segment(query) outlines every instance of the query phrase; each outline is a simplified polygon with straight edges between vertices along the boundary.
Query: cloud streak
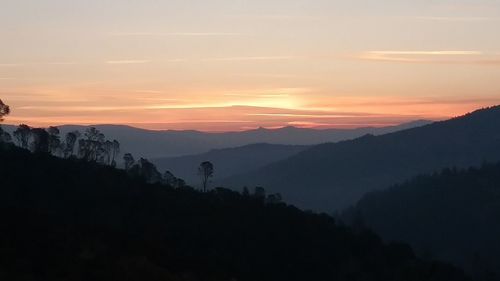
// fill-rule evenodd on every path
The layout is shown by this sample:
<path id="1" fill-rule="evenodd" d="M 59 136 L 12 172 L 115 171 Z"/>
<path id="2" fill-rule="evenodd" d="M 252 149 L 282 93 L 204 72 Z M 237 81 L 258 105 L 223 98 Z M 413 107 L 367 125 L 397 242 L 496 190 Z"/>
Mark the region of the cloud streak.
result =
<path id="1" fill-rule="evenodd" d="M 500 65 L 500 56 L 497 54 L 489 54 L 479 51 L 450 50 L 438 51 L 395 51 L 391 50 L 389 51 L 369 51 L 357 55 L 355 59 L 371 61 L 393 62 L 408 63 L 419 63 L 442 64 L 466 64 L 489 65 Z"/>
<path id="2" fill-rule="evenodd" d="M 167 33 L 155 32 L 120 32 L 118 33 L 111 33 L 110 36 L 121 37 L 215 37 L 222 36 L 220 37 L 229 36 L 236 36 L 241 35 L 240 33 L 224 32 L 171 32 Z"/>
<path id="3" fill-rule="evenodd" d="M 23 64 L 15 63 L 0 63 L 0 67 L 15 67 L 20 66 Z"/>
<path id="4" fill-rule="evenodd" d="M 500 21 L 500 18 L 486 17 L 454 17 L 434 16 L 417 16 L 419 17 L 414 17 L 414 19 L 421 20 L 430 21 L 451 22 L 483 22 Z"/>
<path id="5" fill-rule="evenodd" d="M 478 51 L 369 51 L 371 52 L 367 52 L 367 54 L 372 55 L 434 55 L 479 55 L 483 54 L 482 52 Z"/>
<path id="6" fill-rule="evenodd" d="M 149 60 L 110 60 L 105 62 L 107 63 L 105 64 L 143 64 L 148 63 L 151 61 Z"/>
<path id="7" fill-rule="evenodd" d="M 298 15 L 276 14 L 239 14 L 241 15 L 236 15 L 228 16 L 232 19 L 237 19 L 255 21 L 255 20 L 276 21 L 317 21 L 323 18 L 318 17 L 302 15 Z"/>
<path id="8" fill-rule="evenodd" d="M 208 58 L 202 59 L 202 61 L 211 62 L 218 61 L 222 62 L 227 61 L 225 62 L 244 61 L 263 61 L 284 60 L 292 60 L 299 59 L 302 57 L 294 56 L 244 56 L 240 57 L 228 57 L 212 58 Z"/>

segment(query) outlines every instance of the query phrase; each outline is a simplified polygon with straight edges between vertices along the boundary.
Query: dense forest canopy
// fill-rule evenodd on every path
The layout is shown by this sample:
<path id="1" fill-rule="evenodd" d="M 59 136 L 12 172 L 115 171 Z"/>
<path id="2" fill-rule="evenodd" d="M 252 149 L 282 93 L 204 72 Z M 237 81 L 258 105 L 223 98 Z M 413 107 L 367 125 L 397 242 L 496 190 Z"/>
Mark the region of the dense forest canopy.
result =
<path id="1" fill-rule="evenodd" d="M 367 195 L 357 203 L 356 207 L 346 212 L 344 217 L 356 225 L 362 224 L 373 229 L 388 241 L 402 241 L 409 242 L 420 255 L 427 256 L 449 261 L 462 266 L 481 280 L 500 280 L 500 226 L 499 222 L 500 214 L 500 163 L 498 164 L 484 164 L 480 168 L 458 169 L 446 169 L 441 172 L 426 176 L 420 176 L 403 184 L 395 186 L 387 190 L 371 193 Z"/>
<path id="2" fill-rule="evenodd" d="M 204 193 L 186 187 L 176 188 L 161 184 L 148 184 L 142 177 L 135 177 L 113 167 L 74 158 L 68 159 L 57 158 L 46 152 L 33 154 L 26 150 L 3 143 L 0 147 L 0 218 L 3 222 L 0 231 L 0 277 L 4 280 L 256 280 L 419 280 L 468 280 L 461 272 L 449 265 L 421 260 L 415 257 L 408 246 L 401 244 L 383 244 L 377 236 L 370 232 L 355 233 L 348 228 L 339 225 L 329 216 L 306 213 L 278 201 L 266 201 L 261 188 L 252 193 L 247 191 L 242 194 L 220 188 Z"/>

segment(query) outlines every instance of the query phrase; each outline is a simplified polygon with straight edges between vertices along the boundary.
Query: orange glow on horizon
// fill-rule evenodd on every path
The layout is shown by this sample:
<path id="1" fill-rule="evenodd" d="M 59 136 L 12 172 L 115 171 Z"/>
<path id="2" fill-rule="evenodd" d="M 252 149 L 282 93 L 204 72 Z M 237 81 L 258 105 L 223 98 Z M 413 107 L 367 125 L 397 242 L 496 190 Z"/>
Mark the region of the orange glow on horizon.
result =
<path id="1" fill-rule="evenodd" d="M 135 96 L 133 101 L 123 99 L 115 102 L 98 105 L 101 101 L 82 100 L 76 96 L 73 102 L 59 102 L 44 96 L 45 100 L 34 105 L 22 97 L 3 100 L 11 105 L 12 113 L 6 120 L 5 124 L 17 124 L 24 123 L 34 126 L 42 126 L 72 124 L 86 125 L 109 124 L 120 124 L 152 130 L 196 130 L 212 132 L 229 131 L 239 131 L 260 128 L 279 128 L 289 126 L 323 129 L 328 128 L 347 128 L 391 126 L 420 119 L 441 120 L 461 115 L 480 108 L 500 104 L 500 98 L 485 98 L 473 100 L 463 99 L 438 99 L 432 98 L 408 99 L 397 97 L 346 97 L 332 98 L 307 93 L 305 97 L 300 94 L 296 94 L 260 97 L 252 96 L 245 96 L 237 102 L 224 101 L 228 94 L 223 94 L 217 99 L 213 97 L 213 103 L 204 103 L 193 104 L 190 100 L 162 99 L 156 94 L 148 94 L 141 100 Z M 281 100 L 285 106 L 279 107 Z"/>
<path id="2" fill-rule="evenodd" d="M 193 129 L 205 131 L 237 131 L 259 127 L 274 128 L 288 126 L 315 128 L 344 128 L 391 125 L 418 119 L 441 120 L 500 103 L 500 38 L 497 34 L 500 15 L 500 2 L 481 0 L 458 3 L 451 1 L 373 1 L 369 3 L 360 0 L 338 1 L 279 0 L 267 1 L 197 1 L 195 6 L 189 1 L 107 1 L 87 0 L 76 1 L 5 1 L 0 12 L 0 21 L 5 28 L 0 28 L 0 98 L 12 107 L 12 112 L 5 122 L 10 124 L 27 123 L 33 126 L 72 124 L 127 124 L 148 129 Z"/>

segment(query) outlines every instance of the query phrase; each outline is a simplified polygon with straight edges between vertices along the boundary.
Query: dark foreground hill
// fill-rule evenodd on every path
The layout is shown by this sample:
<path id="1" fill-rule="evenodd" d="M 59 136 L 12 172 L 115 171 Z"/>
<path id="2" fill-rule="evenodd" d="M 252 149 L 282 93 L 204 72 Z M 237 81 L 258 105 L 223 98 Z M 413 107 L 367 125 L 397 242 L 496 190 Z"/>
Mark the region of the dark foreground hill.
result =
<path id="1" fill-rule="evenodd" d="M 461 117 L 416 128 L 380 136 L 367 136 L 350 141 L 315 146 L 287 159 L 249 173 L 229 179 L 225 182 L 227 186 L 260 185 L 273 192 L 280 192 L 286 199 L 300 207 L 328 211 L 344 208 L 354 203 L 367 192 L 384 188 L 422 173 L 428 173 L 452 166 L 464 168 L 480 164 L 484 161 L 500 161 L 500 106 L 477 111 Z"/>
<path id="2" fill-rule="evenodd" d="M 489 164 L 477 169 L 473 168 L 466 170 L 454 170 L 448 169 L 440 173 L 429 176 L 420 176 L 406 183 L 387 190 L 370 193 L 360 200 L 354 209 L 346 212 L 345 217 L 352 221 L 363 222 L 367 226 L 372 228 L 385 239 L 409 242 L 421 255 L 431 255 L 436 258 L 447 260 L 463 266 L 472 273 L 483 278 L 482 280 L 500 280 L 500 164 L 493 165 Z"/>
<path id="3" fill-rule="evenodd" d="M 64 160 L 40 154 L 36 155 L 11 147 L 0 147 L 0 279 L 12 281 L 23 280 L 107 280 L 215 280 L 219 281 L 230 280 L 268 281 L 285 280 L 378 280 L 384 281 L 467 280 L 461 272 L 445 264 L 428 262 L 415 258 L 409 247 L 401 244 L 383 244 L 377 236 L 369 232 L 354 233 L 347 228 L 337 225 L 330 216 L 306 213 L 281 203 L 269 204 L 258 196 L 244 195 L 222 189 L 203 194 L 188 188 L 174 189 L 160 185 L 147 185 L 140 179 L 131 179 L 125 172 L 75 160 Z"/>
<path id="4" fill-rule="evenodd" d="M 218 149 L 202 154 L 169 158 L 160 158 L 152 159 L 159 169 L 163 171 L 167 170 L 171 172 L 175 175 L 185 180 L 190 184 L 194 185 L 199 183 L 199 177 L 197 173 L 198 166 L 204 161 L 209 161 L 213 163 L 216 168 L 214 182 L 216 184 L 218 180 L 244 173 L 266 166 L 270 164 L 290 157 L 306 149 L 308 146 L 288 145 L 262 144 L 253 144 L 240 147 L 223 149 Z"/>

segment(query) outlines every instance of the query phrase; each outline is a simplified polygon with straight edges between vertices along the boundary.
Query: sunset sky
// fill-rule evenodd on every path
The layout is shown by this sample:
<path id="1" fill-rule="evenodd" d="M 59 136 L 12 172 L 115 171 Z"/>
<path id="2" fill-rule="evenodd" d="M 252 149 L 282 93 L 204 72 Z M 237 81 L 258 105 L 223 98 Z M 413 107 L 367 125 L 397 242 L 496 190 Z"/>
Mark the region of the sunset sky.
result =
<path id="1" fill-rule="evenodd" d="M 262 126 L 271 128 L 285 126 L 316 127 L 320 128 L 339 127 L 383 126 L 424 118 L 441 119 L 462 114 L 473 109 L 500 103 L 500 0 L 174 0 L 1 0 L 0 12 L 0 98 L 11 106 L 12 112 L 5 123 L 27 123 L 34 126 L 58 125 L 72 123 L 84 124 L 113 123 L 156 129 L 195 129 L 207 131 L 245 130 Z"/>

